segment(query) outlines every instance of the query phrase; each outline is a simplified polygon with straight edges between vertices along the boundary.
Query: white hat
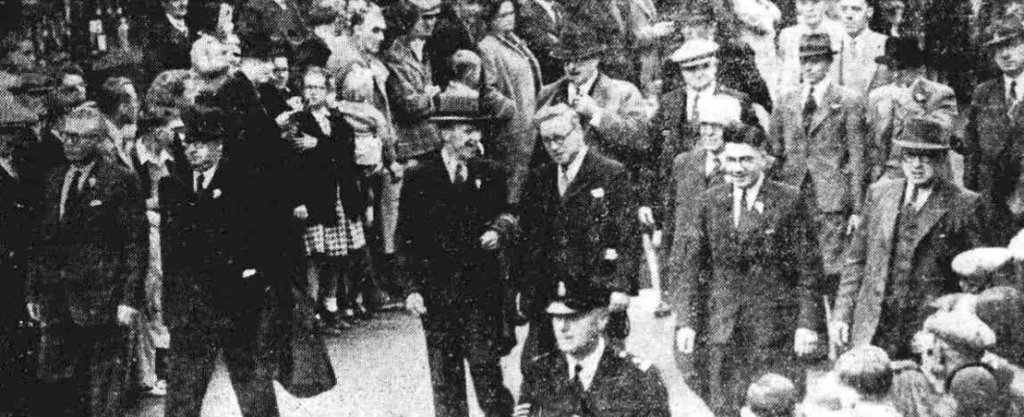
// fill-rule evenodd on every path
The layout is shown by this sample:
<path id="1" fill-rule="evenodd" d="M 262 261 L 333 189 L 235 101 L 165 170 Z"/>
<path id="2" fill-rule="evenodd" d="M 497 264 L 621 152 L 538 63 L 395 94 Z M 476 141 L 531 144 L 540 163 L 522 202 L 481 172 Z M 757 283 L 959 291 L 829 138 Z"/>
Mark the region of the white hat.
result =
<path id="1" fill-rule="evenodd" d="M 972 249 L 959 254 L 952 260 L 951 265 L 952 271 L 963 277 L 976 277 L 999 272 L 1003 267 L 1007 266 L 1012 258 L 1011 250 L 1006 248 L 992 247 Z"/>
<path id="2" fill-rule="evenodd" d="M 702 65 L 711 62 L 716 56 L 719 49 L 719 45 L 713 41 L 701 39 L 695 39 L 684 42 L 670 57 L 670 60 L 677 63 L 681 67 L 690 67 Z"/>
<path id="3" fill-rule="evenodd" d="M 932 334 L 937 338 L 957 347 L 967 348 L 975 350 L 987 350 L 996 344 L 996 337 L 993 330 L 974 314 L 958 311 L 953 312 L 938 312 L 929 317 L 924 324 L 924 330 Z"/>
<path id="4" fill-rule="evenodd" d="M 1012 255 L 1015 260 L 1024 260 L 1024 230 L 1020 230 L 1011 240 L 1008 247 Z"/>
<path id="5" fill-rule="evenodd" d="M 737 98 L 726 95 L 716 95 L 700 99 L 696 105 L 699 118 L 696 122 L 715 124 L 723 126 L 731 125 L 740 122 L 741 112 L 741 103 Z"/>

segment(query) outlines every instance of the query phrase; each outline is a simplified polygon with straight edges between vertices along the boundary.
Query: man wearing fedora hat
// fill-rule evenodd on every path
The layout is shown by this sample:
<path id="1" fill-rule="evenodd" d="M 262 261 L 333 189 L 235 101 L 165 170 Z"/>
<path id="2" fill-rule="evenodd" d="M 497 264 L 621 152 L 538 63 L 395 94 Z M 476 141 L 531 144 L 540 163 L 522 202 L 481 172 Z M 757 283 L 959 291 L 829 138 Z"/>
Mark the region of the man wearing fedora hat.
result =
<path id="1" fill-rule="evenodd" d="M 778 108 L 772 115 L 769 137 L 771 142 L 770 153 L 780 160 L 774 170 L 778 180 L 801 188 L 814 221 L 827 279 L 839 274 L 842 262 L 841 254 L 845 246 L 846 238 L 858 225 L 866 175 L 864 136 L 865 130 L 862 100 L 855 92 L 838 84 L 829 69 L 837 54 L 828 35 L 812 34 L 804 36 L 800 48 L 802 81 L 799 87 L 783 94 Z"/>
<path id="2" fill-rule="evenodd" d="M 523 381 L 519 403 L 515 410 L 514 417 L 547 416 L 616 416 L 620 415 L 666 417 L 670 415 L 667 390 L 657 369 L 650 362 L 633 356 L 616 348 L 605 339 L 604 331 L 609 321 L 607 289 L 582 283 L 560 282 L 556 296 L 546 307 L 557 341 L 558 350 L 537 357 L 524 364 Z"/>
<path id="3" fill-rule="evenodd" d="M 892 145 L 894 138 L 901 136 L 911 118 L 926 117 L 936 121 L 949 132 L 958 113 L 956 94 L 949 86 L 925 78 L 927 67 L 927 54 L 921 49 L 919 39 L 912 37 L 891 37 L 885 43 L 885 54 L 877 58 L 876 62 L 884 67 L 892 77 L 890 83 L 872 90 L 867 98 L 866 119 L 868 132 L 866 141 L 870 180 L 875 181 L 882 177 L 897 178 L 903 175 L 899 160 Z"/>
<path id="4" fill-rule="evenodd" d="M 171 333 L 168 393 L 165 416 L 198 417 L 219 355 L 222 350 L 242 417 L 273 417 L 279 415 L 270 369 L 274 357 L 262 340 L 271 283 L 275 278 L 265 267 L 275 260 L 268 232 L 266 210 L 256 199 L 247 167 L 224 153 L 227 135 L 225 113 L 218 109 L 199 106 L 186 109 L 183 115 L 187 133 L 184 137 L 185 168 L 161 179 L 159 185 L 163 222 L 161 233 L 164 258 L 164 316 Z"/>
<path id="5" fill-rule="evenodd" d="M 632 168 L 638 168 L 641 156 L 650 149 L 650 141 L 646 135 L 650 118 L 650 107 L 637 87 L 630 82 L 613 78 L 598 69 L 607 47 L 592 29 L 568 22 L 562 29 L 560 44 L 551 55 L 562 61 L 566 76 L 544 87 L 537 96 L 538 108 L 562 104 L 567 104 L 577 112 L 583 122 L 586 143 L 597 151 Z"/>
<path id="6" fill-rule="evenodd" d="M 985 232 L 979 196 L 953 184 L 949 163 L 949 137 L 939 123 L 927 118 L 912 118 L 894 143 L 900 156 L 904 178 L 881 181 L 871 186 L 864 209 L 865 222 L 854 234 L 847 252 L 830 329 L 832 344 L 858 346 L 871 344 L 881 347 L 894 359 L 911 359 L 911 339 L 929 313 L 929 302 L 943 295 L 957 290 L 959 279 L 950 267 L 952 259 L 961 252 L 982 245 Z"/>
<path id="7" fill-rule="evenodd" d="M 466 366 L 469 370 L 480 407 L 486 416 L 507 416 L 512 413 L 513 397 L 503 383 L 500 359 L 509 353 L 516 342 L 512 320 L 515 316 L 514 296 L 503 270 L 503 253 L 516 238 L 519 225 L 506 203 L 506 178 L 504 168 L 491 161 L 483 159 L 482 128 L 493 120 L 480 110 L 478 93 L 448 90 L 439 96 L 439 106 L 431 121 L 438 126 L 444 146 L 407 171 L 400 201 L 398 233 L 408 253 L 409 293 L 406 300 L 406 308 L 423 321 L 437 416 L 467 416 Z"/>
<path id="8" fill-rule="evenodd" d="M 974 91 L 967 116 L 967 124 L 963 150 L 966 158 L 965 169 L 965 186 L 982 194 L 992 203 L 993 221 L 1008 222 L 1011 227 L 1004 228 L 1007 233 L 1012 233 L 1019 229 L 1024 211 L 1024 185 L 1021 174 L 1024 165 L 1019 157 L 1024 151 L 1024 142 L 1020 139 L 1024 134 L 1024 74 L 1024 20 L 1012 14 L 996 22 L 992 28 L 992 39 L 986 44 L 1003 76 L 981 83 Z M 1003 242 L 1012 236 L 1000 233 L 996 238 Z"/>
<path id="9" fill-rule="evenodd" d="M 796 7 L 798 24 L 783 29 L 779 32 L 778 43 L 779 56 L 782 62 L 779 86 L 782 90 L 801 84 L 801 59 L 802 55 L 801 47 L 806 36 L 811 34 L 826 35 L 830 41 L 832 49 L 836 51 L 843 51 L 844 39 L 848 36 L 842 24 L 828 17 L 825 10 L 830 3 L 823 0 L 796 0 Z M 829 76 L 837 83 L 842 84 L 843 56 L 840 55 L 829 68 Z M 781 93 L 777 88 L 774 92 L 776 97 Z"/>

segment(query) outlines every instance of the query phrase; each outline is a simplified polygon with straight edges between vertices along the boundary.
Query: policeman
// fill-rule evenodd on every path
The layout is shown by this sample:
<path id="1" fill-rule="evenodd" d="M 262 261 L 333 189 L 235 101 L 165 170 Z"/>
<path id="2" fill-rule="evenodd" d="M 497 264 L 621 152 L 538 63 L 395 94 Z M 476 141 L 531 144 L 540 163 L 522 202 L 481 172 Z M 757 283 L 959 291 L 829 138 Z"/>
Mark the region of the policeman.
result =
<path id="1" fill-rule="evenodd" d="M 657 369 L 648 362 L 615 349 L 605 340 L 604 331 L 609 319 L 609 290 L 584 284 L 569 285 L 562 281 L 557 287 L 557 296 L 545 311 L 550 314 L 559 351 L 541 355 L 526 364 L 519 406 L 515 410 L 515 417 L 540 416 L 594 416 L 627 415 L 666 416 L 670 415 L 666 388 Z"/>

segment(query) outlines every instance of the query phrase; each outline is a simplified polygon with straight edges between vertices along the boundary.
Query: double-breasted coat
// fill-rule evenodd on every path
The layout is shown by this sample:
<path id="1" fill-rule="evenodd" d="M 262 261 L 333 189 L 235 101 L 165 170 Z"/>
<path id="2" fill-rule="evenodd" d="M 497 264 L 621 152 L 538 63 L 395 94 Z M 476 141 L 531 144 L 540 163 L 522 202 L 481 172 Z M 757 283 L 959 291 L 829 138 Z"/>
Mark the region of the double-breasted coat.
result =
<path id="1" fill-rule="evenodd" d="M 949 267 L 954 256 L 972 248 L 982 246 L 986 240 L 981 201 L 978 195 L 943 182 L 937 182 L 927 201 L 920 209 L 915 221 L 911 242 L 912 256 L 897 258 L 894 242 L 907 182 L 904 178 L 879 182 L 871 187 L 865 209 L 865 221 L 855 234 L 849 247 L 834 310 L 834 319 L 850 324 L 850 341 L 854 346 L 872 343 L 882 315 L 883 306 L 892 282 L 890 275 L 895 268 L 908 268 L 908 277 L 921 283 L 913 296 L 922 300 L 917 317 L 901 317 L 921 324 L 929 313 L 927 305 L 940 296 L 959 291 L 959 279 Z M 893 265 L 894 259 L 901 259 L 911 265 Z"/>

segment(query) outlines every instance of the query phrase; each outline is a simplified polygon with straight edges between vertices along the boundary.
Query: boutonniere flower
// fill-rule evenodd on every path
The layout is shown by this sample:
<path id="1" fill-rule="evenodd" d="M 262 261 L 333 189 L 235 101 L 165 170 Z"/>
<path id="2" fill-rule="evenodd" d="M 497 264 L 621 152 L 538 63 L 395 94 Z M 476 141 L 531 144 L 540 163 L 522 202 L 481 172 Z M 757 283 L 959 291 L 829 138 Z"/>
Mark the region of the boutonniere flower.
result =
<path id="1" fill-rule="evenodd" d="M 95 177 L 90 177 L 89 179 L 88 177 L 87 183 L 89 187 L 95 187 L 96 183 L 96 181 Z"/>
<path id="2" fill-rule="evenodd" d="M 476 179 L 475 181 L 475 185 L 476 189 L 480 189 L 482 185 L 482 180 L 480 179 Z"/>
<path id="3" fill-rule="evenodd" d="M 755 201 L 753 207 L 759 214 L 763 214 L 765 207 L 762 201 Z"/>
<path id="4" fill-rule="evenodd" d="M 593 198 L 598 199 L 604 198 L 605 194 L 605 192 L 603 188 L 597 188 L 591 190 L 591 194 Z"/>
<path id="5" fill-rule="evenodd" d="M 926 98 L 923 94 L 919 93 L 915 93 L 913 96 L 914 100 L 918 102 L 923 102 L 927 99 Z"/>
<path id="6" fill-rule="evenodd" d="M 92 200 L 89 205 L 91 206 L 89 207 L 97 207 L 103 204 L 104 203 L 100 200 Z"/>
<path id="7" fill-rule="evenodd" d="M 839 103 L 833 103 L 830 105 L 831 109 L 836 110 L 840 109 L 842 105 Z"/>
<path id="8" fill-rule="evenodd" d="M 614 248 L 609 248 L 605 250 L 604 259 L 609 261 L 613 261 L 617 260 L 619 256 L 617 252 Z"/>
<path id="9" fill-rule="evenodd" d="M 214 189 L 212 192 L 212 198 L 216 199 L 222 196 L 222 191 L 218 188 L 219 189 Z"/>

